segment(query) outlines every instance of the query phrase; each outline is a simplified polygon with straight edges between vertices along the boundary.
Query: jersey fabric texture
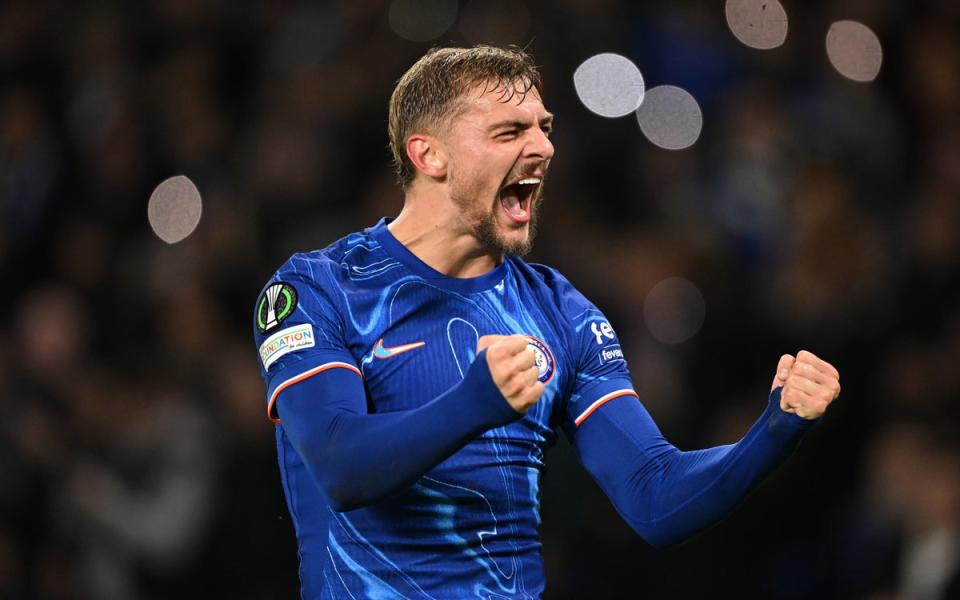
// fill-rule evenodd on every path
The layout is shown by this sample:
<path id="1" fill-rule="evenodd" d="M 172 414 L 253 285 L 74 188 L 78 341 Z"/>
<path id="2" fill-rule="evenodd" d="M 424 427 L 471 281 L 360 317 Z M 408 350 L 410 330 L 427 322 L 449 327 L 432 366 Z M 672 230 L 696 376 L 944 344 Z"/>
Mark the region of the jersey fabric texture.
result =
<path id="1" fill-rule="evenodd" d="M 373 227 L 346 237 L 322 250 L 294 255 L 272 276 L 255 310 L 254 331 L 267 392 L 267 415 L 274 421 L 282 483 L 297 535 L 304 597 L 505 598 L 538 598 L 545 586 L 539 539 L 539 486 L 545 448 L 555 440 L 558 427 L 571 433 L 601 405 L 615 398 L 635 394 L 616 335 L 605 316 L 556 271 L 510 256 L 486 275 L 467 279 L 450 278 L 428 267 L 391 235 L 386 218 Z M 461 381 L 476 356 L 477 339 L 486 334 L 522 334 L 528 337 L 546 390 L 538 403 L 521 419 L 482 434 L 403 491 L 375 504 L 344 512 L 333 511 L 288 439 L 275 409 L 277 397 L 291 386 L 330 369 L 345 369 L 362 378 L 369 414 L 410 410 L 427 403 Z"/>

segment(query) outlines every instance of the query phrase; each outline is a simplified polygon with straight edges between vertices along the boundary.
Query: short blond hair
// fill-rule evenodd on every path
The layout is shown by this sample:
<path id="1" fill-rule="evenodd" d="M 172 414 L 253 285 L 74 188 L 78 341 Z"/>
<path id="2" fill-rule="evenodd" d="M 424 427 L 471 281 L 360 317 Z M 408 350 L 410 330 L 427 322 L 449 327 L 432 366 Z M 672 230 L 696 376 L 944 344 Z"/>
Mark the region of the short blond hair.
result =
<path id="1" fill-rule="evenodd" d="M 457 99 L 471 87 L 482 85 L 484 91 L 503 89 L 501 101 L 508 101 L 518 94 L 522 97 L 533 88 L 541 91 L 541 78 L 531 55 L 517 46 L 501 47 L 478 45 L 470 48 L 434 48 L 416 62 L 399 80 L 391 96 L 389 106 L 388 130 L 394 165 L 400 185 L 406 190 L 414 178 L 415 169 L 405 149 L 407 137 L 420 130 L 433 131 L 443 122 L 457 115 Z"/>

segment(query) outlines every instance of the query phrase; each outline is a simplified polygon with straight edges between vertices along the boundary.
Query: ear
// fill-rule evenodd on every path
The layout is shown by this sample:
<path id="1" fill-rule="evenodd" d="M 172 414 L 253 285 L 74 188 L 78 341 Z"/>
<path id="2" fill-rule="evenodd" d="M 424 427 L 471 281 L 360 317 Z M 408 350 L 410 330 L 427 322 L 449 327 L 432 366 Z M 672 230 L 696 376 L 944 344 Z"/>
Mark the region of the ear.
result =
<path id="1" fill-rule="evenodd" d="M 429 177 L 437 179 L 445 178 L 447 171 L 447 156 L 439 140 L 432 136 L 425 134 L 413 134 L 406 140 L 406 153 L 415 167 Z"/>

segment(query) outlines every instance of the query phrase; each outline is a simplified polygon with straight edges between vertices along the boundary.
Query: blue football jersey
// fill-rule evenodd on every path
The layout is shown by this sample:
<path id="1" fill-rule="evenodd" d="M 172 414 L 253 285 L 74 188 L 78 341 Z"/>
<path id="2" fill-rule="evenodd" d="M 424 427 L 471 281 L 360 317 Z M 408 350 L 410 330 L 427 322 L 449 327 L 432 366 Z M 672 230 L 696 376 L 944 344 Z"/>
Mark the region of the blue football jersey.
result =
<path id="1" fill-rule="evenodd" d="M 375 226 L 346 237 L 321 250 L 293 255 L 273 276 L 256 303 L 254 328 L 261 372 L 266 383 L 267 414 L 276 424 L 276 441 L 282 483 L 297 536 L 304 598 L 539 598 L 545 585 L 539 538 L 539 486 L 546 448 L 554 441 L 558 427 L 571 432 L 608 399 L 635 394 L 617 337 L 604 315 L 555 270 L 510 256 L 486 275 L 465 279 L 447 277 L 425 264 L 392 236 L 384 219 Z M 329 368 L 349 369 L 362 378 L 370 413 L 413 410 L 457 385 L 476 356 L 477 339 L 488 334 L 523 334 L 529 338 L 546 391 L 536 405 L 520 420 L 484 433 L 428 472 L 407 489 L 377 503 L 347 512 L 333 511 L 287 438 L 274 406 L 283 390 Z"/>

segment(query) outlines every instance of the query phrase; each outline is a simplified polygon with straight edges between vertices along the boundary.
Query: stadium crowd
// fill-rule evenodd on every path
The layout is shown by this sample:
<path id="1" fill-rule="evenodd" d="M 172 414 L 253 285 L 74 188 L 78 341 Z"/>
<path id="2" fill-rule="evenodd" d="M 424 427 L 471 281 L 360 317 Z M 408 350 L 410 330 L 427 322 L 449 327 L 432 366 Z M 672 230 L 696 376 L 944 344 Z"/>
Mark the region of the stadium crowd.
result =
<path id="1" fill-rule="evenodd" d="M 465 2 L 458 23 L 432 43 L 527 43 L 543 69 L 546 106 L 557 115 L 553 163 L 533 259 L 556 267 L 607 313 L 620 334 L 639 395 L 670 440 L 683 449 L 733 442 L 761 412 L 779 354 L 807 348 L 839 367 L 844 393 L 793 458 L 724 522 L 681 547 L 654 552 L 625 526 L 561 440 L 547 457 L 542 526 L 549 598 L 629 598 L 642 585 L 654 597 L 706 597 L 935 599 L 960 597 L 960 86 L 960 4 L 946 0 L 787 3 L 791 31 L 783 48 L 749 50 L 729 34 L 720 4 L 611 0 Z M 389 29 L 387 2 L 152 0 L 136 3 L 11 0 L 0 5 L 0 303 L 0 527 L 0 598 L 296 598 L 296 545 L 282 494 L 251 329 L 254 300 L 273 270 L 294 251 L 317 248 L 399 210 L 402 197 L 390 167 L 386 133 L 387 100 L 394 81 L 432 42 L 408 42 Z M 669 83 L 689 90 L 703 107 L 704 132 L 692 149 L 670 152 L 647 143 L 633 118 L 603 119 L 588 112 L 575 97 L 571 73 L 587 57 L 607 50 L 634 59 L 650 85 Z M 159 241 L 146 222 L 147 199 L 158 182 L 173 174 L 187 174 L 203 193 L 203 218 L 194 234 L 174 246 Z M 643 309 L 651 288 L 670 276 L 696 284 L 706 305 L 703 327 L 683 343 L 659 342 Z M 849 82 L 831 68 L 822 46 L 828 25 L 843 17 L 868 23 L 884 44 L 884 64 L 877 81 Z M 667 318 L 685 318 L 679 298 Z"/>

